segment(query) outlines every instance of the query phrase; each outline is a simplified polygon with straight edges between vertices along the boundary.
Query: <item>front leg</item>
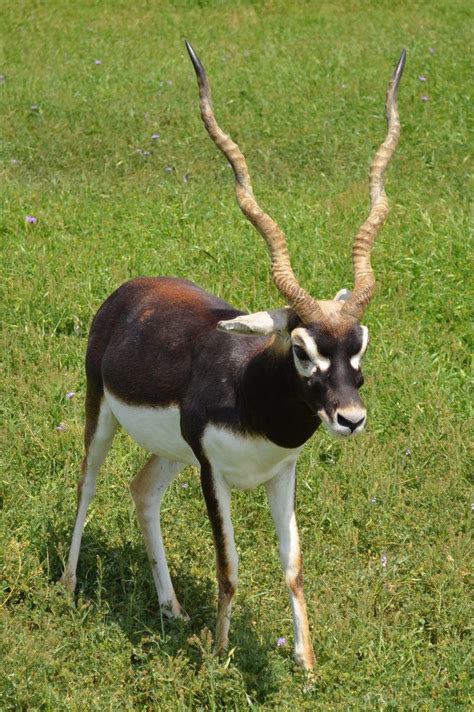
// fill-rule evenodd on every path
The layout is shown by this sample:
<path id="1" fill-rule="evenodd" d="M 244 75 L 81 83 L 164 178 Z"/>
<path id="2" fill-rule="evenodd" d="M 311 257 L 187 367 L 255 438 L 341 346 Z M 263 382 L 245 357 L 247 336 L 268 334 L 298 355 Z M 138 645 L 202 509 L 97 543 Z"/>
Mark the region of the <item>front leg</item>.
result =
<path id="1" fill-rule="evenodd" d="M 299 539 L 294 507 L 295 495 L 296 463 L 291 463 L 276 476 L 265 484 L 269 504 L 278 535 L 280 556 L 286 582 L 288 586 L 294 625 L 294 654 L 296 662 L 307 670 L 312 670 L 315 664 L 315 659 L 309 631 L 306 606 L 303 589 L 303 570 Z"/>
<path id="2" fill-rule="evenodd" d="M 201 468 L 201 484 L 213 533 L 216 555 L 216 566 L 219 592 L 215 648 L 217 654 L 222 654 L 227 650 L 232 600 L 237 586 L 238 568 L 238 557 L 235 545 L 230 506 L 231 490 L 219 473 L 213 473 L 211 467 L 207 465 Z"/>

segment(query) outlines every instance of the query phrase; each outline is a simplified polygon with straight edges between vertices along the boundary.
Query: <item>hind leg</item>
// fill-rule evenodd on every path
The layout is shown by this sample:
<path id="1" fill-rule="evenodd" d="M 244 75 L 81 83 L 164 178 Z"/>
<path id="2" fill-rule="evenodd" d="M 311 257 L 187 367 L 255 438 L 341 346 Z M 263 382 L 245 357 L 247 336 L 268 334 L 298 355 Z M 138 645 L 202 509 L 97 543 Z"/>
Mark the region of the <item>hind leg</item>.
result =
<path id="1" fill-rule="evenodd" d="M 170 461 L 157 456 L 152 456 L 133 480 L 130 487 L 136 510 L 139 523 L 143 536 L 151 566 L 156 589 L 162 611 L 166 616 L 187 618 L 177 599 L 171 580 L 162 539 L 160 523 L 160 509 L 163 496 L 167 488 L 183 468 L 183 464 Z"/>
<path id="2" fill-rule="evenodd" d="M 96 489 L 96 481 L 98 472 L 111 446 L 118 424 L 104 397 L 95 397 L 89 390 L 87 398 L 86 419 L 86 453 L 82 465 L 82 475 L 78 484 L 77 514 L 69 554 L 67 565 L 61 580 L 66 589 L 72 593 L 76 586 L 76 572 L 84 526 L 88 507 Z"/>

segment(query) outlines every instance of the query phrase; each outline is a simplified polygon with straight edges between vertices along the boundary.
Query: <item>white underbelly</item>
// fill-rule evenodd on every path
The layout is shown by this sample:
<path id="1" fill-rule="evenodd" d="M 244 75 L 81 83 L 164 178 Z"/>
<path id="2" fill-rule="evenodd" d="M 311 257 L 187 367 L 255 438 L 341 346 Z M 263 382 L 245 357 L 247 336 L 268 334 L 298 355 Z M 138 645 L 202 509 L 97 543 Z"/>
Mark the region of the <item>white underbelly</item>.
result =
<path id="1" fill-rule="evenodd" d="M 124 402 L 117 398 L 104 388 L 104 395 L 112 412 L 122 427 L 140 446 L 154 454 L 176 462 L 193 465 L 199 465 L 198 461 L 189 445 L 182 436 L 180 426 L 180 409 L 176 406 L 158 407 L 131 405 Z"/>
<path id="2" fill-rule="evenodd" d="M 271 479 L 283 469 L 294 464 L 302 448 L 291 449 L 283 448 L 260 436 L 240 435 L 227 428 L 210 424 L 205 429 L 202 440 L 203 449 L 213 471 L 220 474 L 232 488 L 243 489 L 253 488 Z M 178 406 L 158 407 L 131 405 L 122 401 L 104 388 L 105 398 L 112 412 L 125 431 L 143 448 L 154 454 L 176 462 L 199 466 L 199 462 L 191 448 L 182 436 L 180 425 L 180 411 Z"/>

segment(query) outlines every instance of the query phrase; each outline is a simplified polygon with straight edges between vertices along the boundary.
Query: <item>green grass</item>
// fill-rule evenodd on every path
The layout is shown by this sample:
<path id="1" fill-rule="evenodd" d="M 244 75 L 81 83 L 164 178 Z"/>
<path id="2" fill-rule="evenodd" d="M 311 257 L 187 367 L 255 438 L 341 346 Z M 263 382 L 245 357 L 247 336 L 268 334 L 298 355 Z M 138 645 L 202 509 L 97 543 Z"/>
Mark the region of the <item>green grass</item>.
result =
<path id="1" fill-rule="evenodd" d="M 468 29 L 473 17 L 468 2 L 205 2 L 25 2 L 3 4 L 0 33 L 1 175 L 3 438 L 2 454 L 0 708 L 7 710 L 203 709 L 452 710 L 470 709 L 470 600 L 468 594 L 471 504 L 469 489 L 469 308 L 472 303 L 468 207 Z M 103 470 L 84 536 L 76 606 L 67 601 L 57 583 L 66 556 L 75 512 L 75 487 L 81 459 L 84 391 L 83 359 L 90 320 L 104 297 L 124 280 L 138 274 L 171 274 L 190 278 L 244 309 L 258 310 L 282 303 L 271 283 L 265 246 L 235 206 L 231 173 L 206 135 L 199 119 L 195 79 L 182 39 L 191 39 L 210 74 L 218 119 L 246 151 L 258 199 L 287 231 L 295 272 L 315 297 L 328 297 L 351 282 L 350 243 L 367 210 L 367 165 L 384 132 L 383 101 L 386 84 L 403 45 L 409 56 L 400 92 L 402 141 L 386 177 L 392 210 L 372 257 L 380 289 L 365 317 L 373 339 L 365 362 L 369 430 L 353 442 L 338 442 L 321 431 L 309 442 L 299 463 L 298 514 L 305 561 L 306 596 L 320 675 L 311 690 L 291 661 L 292 622 L 263 491 L 236 493 L 232 506 L 242 569 L 231 633 L 232 652 L 224 666 L 211 655 L 216 599 L 211 537 L 196 473 L 190 468 L 169 490 L 163 513 L 165 539 L 178 595 L 193 618 L 189 626 L 160 622 L 152 579 L 126 486 L 146 456 L 120 434 Z M 28 213 L 39 218 L 35 226 L 24 223 Z M 288 645 L 276 648 L 277 637 L 286 636 Z"/>

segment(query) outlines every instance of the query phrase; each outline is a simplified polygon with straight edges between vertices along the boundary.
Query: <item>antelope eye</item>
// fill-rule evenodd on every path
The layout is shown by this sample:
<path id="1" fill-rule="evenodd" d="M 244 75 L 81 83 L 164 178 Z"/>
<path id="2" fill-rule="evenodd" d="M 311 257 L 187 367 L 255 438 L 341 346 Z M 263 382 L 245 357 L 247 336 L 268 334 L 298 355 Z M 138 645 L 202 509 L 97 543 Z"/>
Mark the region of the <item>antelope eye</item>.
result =
<path id="1" fill-rule="evenodd" d="M 304 349 L 297 345 L 293 345 L 293 347 L 294 353 L 299 360 L 309 362 L 310 360 L 309 356 L 307 354 L 304 350 Z"/>

